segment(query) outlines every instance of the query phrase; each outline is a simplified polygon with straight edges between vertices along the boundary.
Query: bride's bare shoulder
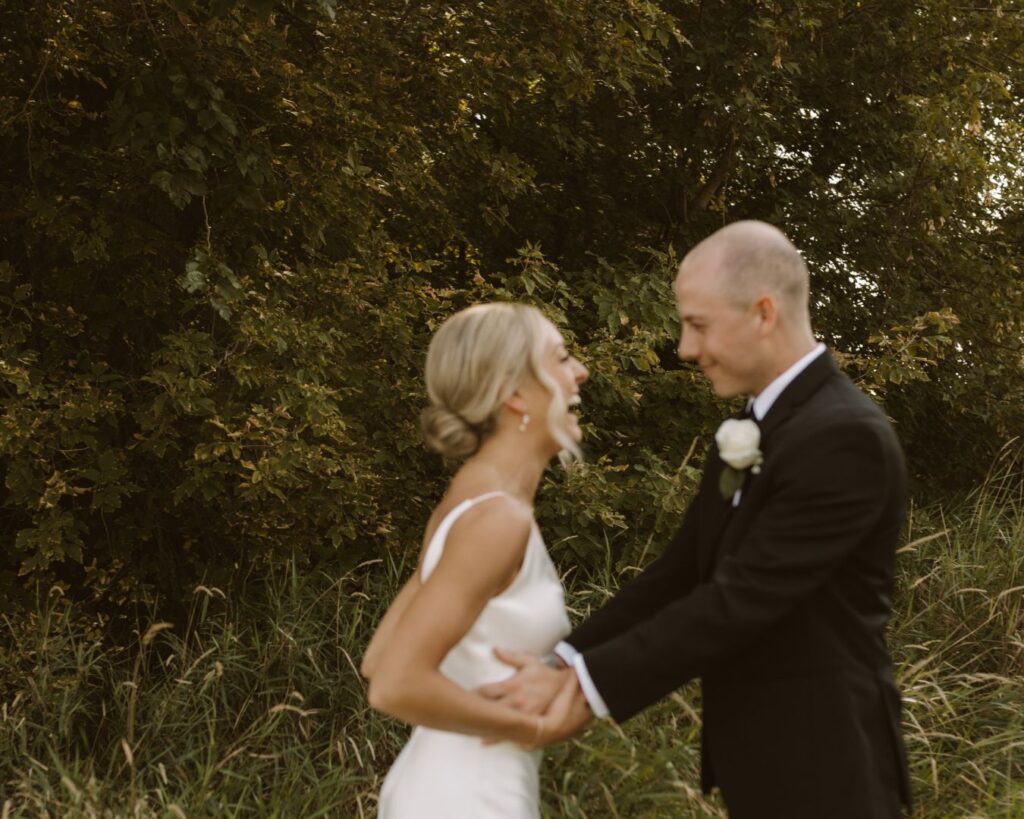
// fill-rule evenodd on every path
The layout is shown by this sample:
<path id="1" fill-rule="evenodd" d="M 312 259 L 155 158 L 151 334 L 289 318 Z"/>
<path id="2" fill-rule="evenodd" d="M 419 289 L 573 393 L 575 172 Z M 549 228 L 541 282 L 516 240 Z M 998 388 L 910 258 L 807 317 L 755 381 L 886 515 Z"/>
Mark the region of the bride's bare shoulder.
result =
<path id="1" fill-rule="evenodd" d="M 459 539 L 468 534 L 475 538 L 488 533 L 488 540 L 525 540 L 533 523 L 533 507 L 496 486 L 492 477 L 467 471 L 456 473 L 444 495 L 431 514 L 424 536 L 424 545 L 428 544 L 445 517 L 458 507 L 468 501 L 476 501 L 471 507 L 464 510 L 452 525 L 450 539 Z"/>
<path id="2" fill-rule="evenodd" d="M 436 585 L 439 578 L 442 584 L 465 590 L 476 588 L 482 590 L 483 599 L 499 594 L 513 581 L 521 566 L 533 526 L 532 508 L 510 495 L 496 492 L 492 487 L 471 485 L 457 486 L 453 484 L 433 512 L 425 533 L 417 570 L 418 577 L 431 551 L 431 544 L 440 526 L 447 526 L 441 553 L 433 552 L 436 561 L 430 575 Z M 455 519 L 445 524 L 445 518 L 465 502 L 474 499 L 480 500 L 461 511 Z"/>

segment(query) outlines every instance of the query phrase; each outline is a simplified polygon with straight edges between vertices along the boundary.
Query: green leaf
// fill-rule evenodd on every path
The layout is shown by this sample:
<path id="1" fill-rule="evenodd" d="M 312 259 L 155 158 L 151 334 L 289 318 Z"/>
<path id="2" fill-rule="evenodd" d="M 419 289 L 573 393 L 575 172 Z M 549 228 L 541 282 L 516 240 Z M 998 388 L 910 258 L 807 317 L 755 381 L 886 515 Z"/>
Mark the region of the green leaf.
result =
<path id="1" fill-rule="evenodd" d="M 718 488 L 723 499 L 728 500 L 732 498 L 737 490 L 742 488 L 745 476 L 745 473 L 737 470 L 730 466 L 726 465 L 722 470 L 719 477 Z"/>

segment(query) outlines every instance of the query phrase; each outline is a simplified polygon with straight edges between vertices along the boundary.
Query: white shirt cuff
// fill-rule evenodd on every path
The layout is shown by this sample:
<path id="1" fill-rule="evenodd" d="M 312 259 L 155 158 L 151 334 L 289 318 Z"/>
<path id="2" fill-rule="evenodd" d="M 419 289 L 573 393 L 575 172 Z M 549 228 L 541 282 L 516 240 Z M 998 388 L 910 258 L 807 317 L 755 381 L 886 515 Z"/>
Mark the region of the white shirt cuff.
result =
<path id="1" fill-rule="evenodd" d="M 575 658 L 580 652 L 571 645 L 564 641 L 559 641 L 553 649 L 553 653 L 557 656 L 564 662 L 566 666 L 572 666 Z"/>
<path id="2" fill-rule="evenodd" d="M 561 640 L 554 648 L 554 653 L 575 670 L 580 687 L 594 715 L 599 718 L 609 717 L 610 711 L 597 689 L 586 667 L 582 654 L 572 646 Z"/>

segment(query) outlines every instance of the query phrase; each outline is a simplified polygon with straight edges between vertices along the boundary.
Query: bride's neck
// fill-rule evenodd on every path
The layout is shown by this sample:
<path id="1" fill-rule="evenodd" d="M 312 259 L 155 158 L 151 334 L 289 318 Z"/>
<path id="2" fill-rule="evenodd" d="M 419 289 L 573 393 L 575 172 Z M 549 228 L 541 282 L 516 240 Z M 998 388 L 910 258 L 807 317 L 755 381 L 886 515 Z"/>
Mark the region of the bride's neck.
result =
<path id="1" fill-rule="evenodd" d="M 493 480 L 502 490 L 516 497 L 528 505 L 532 506 L 541 479 L 550 458 L 526 450 L 516 442 L 492 439 L 484 443 L 477 453 L 466 462 L 466 466 L 479 473 L 481 478 Z"/>

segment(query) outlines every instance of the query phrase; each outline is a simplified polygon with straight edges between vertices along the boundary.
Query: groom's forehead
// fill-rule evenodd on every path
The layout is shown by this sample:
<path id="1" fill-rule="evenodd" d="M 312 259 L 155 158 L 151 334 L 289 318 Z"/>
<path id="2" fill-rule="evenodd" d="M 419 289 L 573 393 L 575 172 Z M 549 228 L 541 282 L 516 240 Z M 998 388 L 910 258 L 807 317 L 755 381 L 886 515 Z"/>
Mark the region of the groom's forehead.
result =
<path id="1" fill-rule="evenodd" d="M 674 290 L 678 299 L 685 297 L 690 299 L 717 293 L 720 289 L 720 284 L 723 274 L 721 254 L 712 249 L 699 252 L 695 251 L 688 255 L 681 264 L 674 281 Z"/>
<path id="2" fill-rule="evenodd" d="M 681 272 L 675 282 L 674 290 L 677 308 L 680 316 L 685 317 L 701 315 L 713 311 L 722 297 L 719 287 L 713 276 L 699 273 Z"/>

